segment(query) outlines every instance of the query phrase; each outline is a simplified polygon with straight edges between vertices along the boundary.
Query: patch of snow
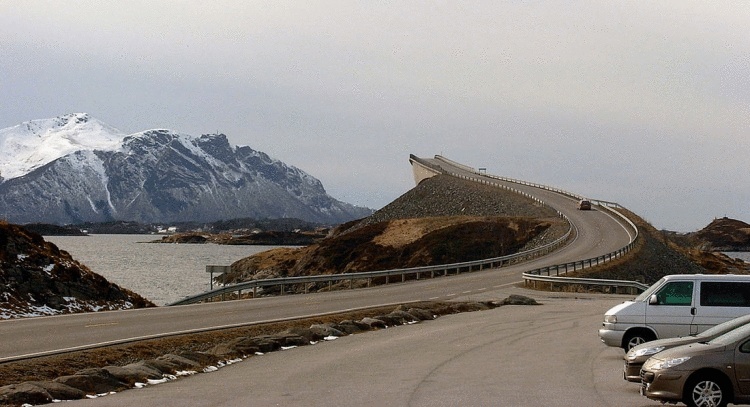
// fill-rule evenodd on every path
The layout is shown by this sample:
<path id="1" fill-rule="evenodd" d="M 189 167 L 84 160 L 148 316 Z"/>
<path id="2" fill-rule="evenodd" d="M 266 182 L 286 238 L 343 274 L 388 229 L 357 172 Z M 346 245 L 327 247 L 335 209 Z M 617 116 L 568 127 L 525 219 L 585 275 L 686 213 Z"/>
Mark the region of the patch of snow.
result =
<path id="1" fill-rule="evenodd" d="M 125 136 L 122 132 L 95 119 L 91 118 L 85 113 L 74 113 L 55 118 L 49 119 L 34 120 L 0 130 L 0 175 L 6 180 L 23 176 L 34 170 L 59 158 L 77 151 L 88 150 L 116 150 Z"/>
<path id="2" fill-rule="evenodd" d="M 328 336 L 324 338 L 322 338 L 326 341 L 330 341 L 338 339 L 338 337 L 336 336 L 330 335 Z"/>
<path id="3" fill-rule="evenodd" d="M 25 254 L 18 254 L 17 256 L 17 260 L 22 261 L 29 257 L 29 255 Z"/>
<path id="4" fill-rule="evenodd" d="M 148 379 L 148 383 L 146 384 L 153 385 L 162 384 L 167 382 L 171 380 L 173 380 L 168 377 L 164 377 L 161 379 Z"/>

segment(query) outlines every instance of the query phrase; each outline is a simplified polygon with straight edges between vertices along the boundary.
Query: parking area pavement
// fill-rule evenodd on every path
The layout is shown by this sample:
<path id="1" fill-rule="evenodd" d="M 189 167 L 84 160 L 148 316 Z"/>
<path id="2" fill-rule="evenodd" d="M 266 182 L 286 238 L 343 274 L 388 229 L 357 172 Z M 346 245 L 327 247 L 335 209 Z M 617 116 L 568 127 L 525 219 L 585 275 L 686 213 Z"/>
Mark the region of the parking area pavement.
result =
<path id="1" fill-rule="evenodd" d="M 256 356 L 212 373 L 200 374 L 171 382 L 90 400 L 72 402 L 67 404 L 93 407 L 126 405 L 195 406 L 352 406 L 538 406 L 660 406 L 638 394 L 638 385 L 622 380 L 623 350 L 607 347 L 600 342 L 597 333 L 604 311 L 628 297 L 616 296 L 538 293 L 512 287 L 501 293 L 484 293 L 488 298 L 498 294 L 519 293 L 538 299 L 542 306 L 506 306 L 491 310 L 445 316 L 433 321 L 344 337 L 314 345 Z"/>

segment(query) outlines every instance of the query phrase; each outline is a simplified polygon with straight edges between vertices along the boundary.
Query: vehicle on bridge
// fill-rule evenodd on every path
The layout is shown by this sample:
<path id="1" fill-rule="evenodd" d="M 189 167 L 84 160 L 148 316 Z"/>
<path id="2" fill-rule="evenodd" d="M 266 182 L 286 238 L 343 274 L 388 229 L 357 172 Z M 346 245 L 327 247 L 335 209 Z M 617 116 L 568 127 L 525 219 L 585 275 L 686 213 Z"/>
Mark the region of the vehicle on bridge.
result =
<path id="1" fill-rule="evenodd" d="M 579 201 L 578 205 L 578 209 L 581 210 L 591 210 L 592 208 L 591 200 L 583 199 Z"/>
<path id="2" fill-rule="evenodd" d="M 662 338 L 670 338 L 697 334 L 711 327 L 734 318 L 750 313 L 750 275 L 720 275 L 686 274 L 665 276 L 633 300 L 615 306 L 605 313 L 603 326 L 599 331 L 600 338 L 607 346 L 622 347 L 626 352 L 642 343 Z"/>

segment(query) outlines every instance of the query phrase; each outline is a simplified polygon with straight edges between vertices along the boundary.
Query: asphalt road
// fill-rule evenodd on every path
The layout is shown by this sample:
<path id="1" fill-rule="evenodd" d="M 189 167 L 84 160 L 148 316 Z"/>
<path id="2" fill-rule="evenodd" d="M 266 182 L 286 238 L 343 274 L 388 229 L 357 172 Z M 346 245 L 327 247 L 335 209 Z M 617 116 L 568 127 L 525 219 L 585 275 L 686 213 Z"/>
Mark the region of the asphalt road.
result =
<path id="1" fill-rule="evenodd" d="M 533 194 L 567 215 L 578 227 L 578 237 L 567 246 L 551 254 L 525 263 L 494 270 L 487 270 L 459 275 L 358 290 L 319 294 L 299 295 L 217 303 L 123 311 L 105 312 L 1 321 L 0 326 L 0 362 L 27 356 L 44 354 L 66 349 L 76 349 L 97 344 L 105 344 L 131 339 L 135 340 L 168 333 L 186 332 L 311 315 L 386 304 L 422 300 L 442 300 L 462 297 L 470 299 L 486 291 L 506 287 L 520 281 L 520 273 L 534 268 L 595 257 L 618 249 L 629 243 L 630 235 L 611 215 L 602 210 L 578 211 L 574 200 L 556 193 L 536 188 L 513 184 L 513 187 Z"/>
<path id="2" fill-rule="evenodd" d="M 93 407 L 130 405 L 191 406 L 425 406 L 613 406 L 655 406 L 662 405 L 638 395 L 638 385 L 622 380 L 623 350 L 608 347 L 601 343 L 596 333 L 605 310 L 629 297 L 621 296 L 554 294 L 507 287 L 478 294 L 477 299 L 503 298 L 511 293 L 519 293 L 536 298 L 542 306 L 508 306 L 486 311 L 450 315 L 431 321 L 345 337 L 336 340 L 249 358 L 211 373 L 204 373 L 163 384 L 130 390 L 101 398 L 65 403 L 71 406 Z"/>

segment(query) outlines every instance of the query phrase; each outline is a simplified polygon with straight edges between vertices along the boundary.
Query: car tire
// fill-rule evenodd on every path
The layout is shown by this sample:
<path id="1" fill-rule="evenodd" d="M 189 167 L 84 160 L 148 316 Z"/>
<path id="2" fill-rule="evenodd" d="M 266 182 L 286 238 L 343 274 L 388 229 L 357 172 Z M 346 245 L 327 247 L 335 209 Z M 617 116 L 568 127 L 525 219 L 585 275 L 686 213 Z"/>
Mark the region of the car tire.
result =
<path id="1" fill-rule="evenodd" d="M 623 344 L 622 348 L 627 352 L 633 347 L 641 344 L 655 339 L 655 336 L 651 332 L 639 330 L 639 331 L 630 332 L 626 334 L 623 340 Z"/>
<path id="2" fill-rule="evenodd" d="M 688 380 L 685 387 L 683 398 L 683 402 L 690 407 L 726 407 L 731 396 L 729 384 L 721 377 L 717 375 L 700 375 Z"/>

